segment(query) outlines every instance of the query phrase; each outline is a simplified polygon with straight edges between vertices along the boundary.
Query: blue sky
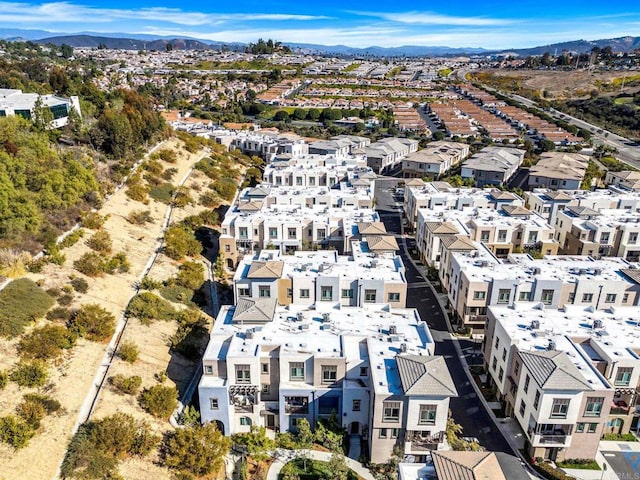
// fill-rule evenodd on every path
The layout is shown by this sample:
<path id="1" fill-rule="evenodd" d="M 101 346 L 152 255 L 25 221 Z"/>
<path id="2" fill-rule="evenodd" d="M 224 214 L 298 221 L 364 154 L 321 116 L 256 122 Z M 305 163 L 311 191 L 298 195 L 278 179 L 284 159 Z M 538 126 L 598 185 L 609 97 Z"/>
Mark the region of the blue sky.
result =
<path id="1" fill-rule="evenodd" d="M 78 0 L 59 2 L 0 1 L 0 26 L 8 28 L 40 29 L 66 33 L 86 31 L 109 33 L 117 32 L 185 36 L 230 42 L 252 42 L 261 37 L 296 43 L 343 44 L 356 47 L 417 45 L 497 48 L 526 47 L 578 39 L 590 40 L 640 34 L 640 1 L 618 0 L 599 2 L 592 0 L 536 0 L 500 1 L 462 0 L 431 2 L 416 0 L 350 0 L 298 0 L 294 1 L 272 0 L 209 0 L 198 2 L 95 0 Z"/>

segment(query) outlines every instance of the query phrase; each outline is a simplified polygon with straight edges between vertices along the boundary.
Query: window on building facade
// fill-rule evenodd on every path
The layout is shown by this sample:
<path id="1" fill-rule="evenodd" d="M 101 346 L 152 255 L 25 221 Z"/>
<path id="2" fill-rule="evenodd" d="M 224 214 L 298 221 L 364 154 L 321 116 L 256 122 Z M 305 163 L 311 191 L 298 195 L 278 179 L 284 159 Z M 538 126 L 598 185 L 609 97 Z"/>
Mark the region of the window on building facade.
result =
<path id="1" fill-rule="evenodd" d="M 239 235 L 240 239 L 247 239 L 248 237 L 248 232 L 247 227 L 239 227 Z"/>
<path id="2" fill-rule="evenodd" d="M 367 376 L 368 374 L 368 367 L 360 367 L 360 376 Z"/>
<path id="3" fill-rule="evenodd" d="M 245 416 L 241 417 L 240 417 L 239 421 L 241 426 L 251 426 L 252 424 L 252 422 L 250 418 Z"/>
<path id="4" fill-rule="evenodd" d="M 597 429 L 597 423 L 589 423 L 588 426 L 588 433 L 595 433 Z"/>
<path id="5" fill-rule="evenodd" d="M 262 394 L 266 395 L 270 394 L 270 385 L 268 384 L 262 384 Z"/>
<path id="6" fill-rule="evenodd" d="M 352 411 L 360 411 L 361 409 L 361 400 L 359 399 L 353 399 L 352 402 Z"/>
<path id="7" fill-rule="evenodd" d="M 520 364 L 517 360 L 514 365 L 514 374 L 517 376 L 519 374 L 520 368 Z"/>
<path id="8" fill-rule="evenodd" d="M 250 374 L 250 365 L 239 364 L 235 366 L 236 374 L 236 383 L 241 384 L 247 384 L 251 383 Z"/>
<path id="9" fill-rule="evenodd" d="M 391 292 L 389 293 L 388 294 L 388 302 L 399 302 L 400 300 L 400 293 L 398 292 Z"/>
<path id="10" fill-rule="evenodd" d="M 343 298 L 347 298 L 352 299 L 353 297 L 353 289 L 342 289 L 341 296 Z"/>
<path id="11" fill-rule="evenodd" d="M 498 298 L 497 302 L 500 304 L 505 304 L 509 302 L 511 290 L 509 289 L 499 289 Z"/>
<path id="12" fill-rule="evenodd" d="M 504 361 L 506 360 L 507 352 L 506 348 L 503 348 L 502 356 L 502 360 Z"/>
<path id="13" fill-rule="evenodd" d="M 376 301 L 376 290 L 370 289 L 365 289 L 364 298 L 365 303 L 375 303 Z"/>
<path id="14" fill-rule="evenodd" d="M 629 386 L 633 369 L 632 367 L 618 367 L 615 380 L 615 386 Z"/>
<path id="15" fill-rule="evenodd" d="M 238 295 L 241 297 L 249 297 L 250 295 L 250 289 L 248 288 L 239 288 L 238 291 Z"/>
<path id="16" fill-rule="evenodd" d="M 269 374 L 269 364 L 267 363 L 261 363 L 261 373 L 264 374 Z"/>
<path id="17" fill-rule="evenodd" d="M 488 242 L 490 237 L 490 231 L 481 231 L 480 240 L 482 242 Z"/>
<path id="18" fill-rule="evenodd" d="M 533 408 L 537 410 L 539 405 L 540 395 L 540 391 L 538 390 L 536 390 L 535 398 L 534 399 Z"/>
<path id="19" fill-rule="evenodd" d="M 570 399 L 553 399 L 551 411 L 551 418 L 566 418 L 569 409 Z"/>
<path id="20" fill-rule="evenodd" d="M 219 408 L 218 398 L 210 398 L 210 409 L 213 410 L 218 410 Z"/>
<path id="21" fill-rule="evenodd" d="M 288 239 L 296 239 L 297 237 L 297 232 L 296 228 L 293 228 L 289 227 L 288 230 Z"/>
<path id="22" fill-rule="evenodd" d="M 395 439 L 398 438 L 399 433 L 400 429 L 396 428 L 392 428 L 391 430 L 390 428 L 390 437 L 391 439 Z"/>
<path id="23" fill-rule="evenodd" d="M 290 362 L 290 381 L 304 381 L 304 362 Z"/>
<path id="24" fill-rule="evenodd" d="M 504 376 L 504 371 L 503 367 L 500 367 L 499 372 L 499 376 L 498 374 L 499 381 L 502 381 Z"/>
<path id="25" fill-rule="evenodd" d="M 332 301 L 333 299 L 333 288 L 330 286 L 321 286 L 321 300 L 324 301 Z"/>
<path id="26" fill-rule="evenodd" d="M 437 405 L 431 405 L 428 404 L 424 405 L 420 405 L 419 414 L 419 419 L 418 423 L 421 425 L 435 425 L 437 409 Z"/>
<path id="27" fill-rule="evenodd" d="M 318 229 L 317 232 L 317 236 L 318 240 L 324 240 L 326 237 L 326 229 Z"/>
<path id="28" fill-rule="evenodd" d="M 212 375 L 213 373 L 213 369 L 212 365 L 205 365 L 204 368 L 205 374 L 208 375 Z"/>
<path id="29" fill-rule="evenodd" d="M 582 302 L 591 302 L 593 299 L 593 294 L 591 293 L 584 293 L 582 296 Z"/>
<path id="30" fill-rule="evenodd" d="M 554 295 L 554 290 L 550 289 L 543 289 L 542 292 L 541 300 L 543 304 L 548 305 L 552 304 Z"/>
<path id="31" fill-rule="evenodd" d="M 300 289 L 300 298 L 309 298 L 309 289 Z"/>
<path id="32" fill-rule="evenodd" d="M 526 405 L 524 401 L 525 400 L 521 400 L 520 406 L 519 410 L 520 416 L 524 416 L 525 411 L 526 409 Z"/>
<path id="33" fill-rule="evenodd" d="M 395 422 L 399 421 L 400 411 L 400 402 L 385 401 L 387 402 L 383 402 L 383 421 L 388 422 Z"/>
<path id="34" fill-rule="evenodd" d="M 600 417 L 604 401 L 604 397 L 588 397 L 585 408 L 584 417 Z"/>
<path id="35" fill-rule="evenodd" d="M 612 293 L 608 293 L 610 294 L 606 294 L 605 301 L 605 303 L 614 303 L 616 300 L 617 295 Z"/>
<path id="36" fill-rule="evenodd" d="M 497 367 L 497 358 L 495 357 L 493 357 L 492 362 L 492 369 L 495 371 Z"/>
<path id="37" fill-rule="evenodd" d="M 381 428 L 379 431 L 379 438 L 384 439 L 388 438 L 387 437 L 387 429 L 385 428 Z"/>
<path id="38" fill-rule="evenodd" d="M 584 431 L 585 424 L 581 422 L 580 422 L 576 424 L 576 433 L 583 433 Z"/>
<path id="39" fill-rule="evenodd" d="M 530 378 L 528 374 L 527 374 L 525 378 L 524 388 L 523 389 L 525 393 L 528 393 L 529 386 L 530 380 Z"/>
<path id="40" fill-rule="evenodd" d="M 473 299 L 476 300 L 484 300 L 486 296 L 486 292 L 484 291 L 474 291 L 473 295 Z"/>
<path id="41" fill-rule="evenodd" d="M 324 365 L 321 367 L 322 373 L 322 384 L 331 384 L 337 381 L 337 365 Z"/>
<path id="42" fill-rule="evenodd" d="M 531 292 L 529 291 L 523 291 L 519 292 L 519 300 L 522 301 L 530 301 L 531 299 Z"/>
<path id="43" fill-rule="evenodd" d="M 259 297 L 264 298 L 270 298 L 271 296 L 271 291 L 270 286 L 259 286 Z"/>
<path id="44" fill-rule="evenodd" d="M 278 236 L 278 231 L 277 227 L 269 227 L 268 231 L 269 233 L 269 238 L 272 239 L 276 239 Z"/>

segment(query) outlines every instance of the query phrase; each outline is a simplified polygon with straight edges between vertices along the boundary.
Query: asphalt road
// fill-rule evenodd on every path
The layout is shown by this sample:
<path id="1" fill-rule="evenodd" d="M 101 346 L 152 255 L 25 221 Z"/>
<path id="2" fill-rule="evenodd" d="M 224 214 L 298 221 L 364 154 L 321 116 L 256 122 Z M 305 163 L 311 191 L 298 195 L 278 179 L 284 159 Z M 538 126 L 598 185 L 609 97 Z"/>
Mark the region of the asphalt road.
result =
<path id="1" fill-rule="evenodd" d="M 402 248 L 402 240 L 398 237 L 398 242 L 401 247 L 401 254 L 406 270 L 406 277 L 408 284 L 407 307 L 416 308 L 433 333 L 436 340 L 435 353 L 444 357 L 453 379 L 456 384 L 459 396 L 450 400 L 453 419 L 463 427 L 463 436 L 477 437 L 482 446 L 491 451 L 500 451 L 515 455 L 507 441 L 495 425 L 477 395 L 474 386 L 469 383 L 465 371 L 465 367 L 458 355 L 453 342 L 447 335 L 440 336 L 437 332 L 448 333 L 448 328 L 446 320 L 437 298 L 420 273 L 408 257 L 406 250 Z M 400 180 L 392 178 L 380 178 L 376 181 L 375 196 L 377 203 L 376 208 L 388 232 L 400 235 L 402 211 L 396 207 L 396 202 L 389 190 Z M 413 248 L 415 240 L 407 237 L 407 249 Z M 462 345 L 468 347 L 474 345 Z"/>

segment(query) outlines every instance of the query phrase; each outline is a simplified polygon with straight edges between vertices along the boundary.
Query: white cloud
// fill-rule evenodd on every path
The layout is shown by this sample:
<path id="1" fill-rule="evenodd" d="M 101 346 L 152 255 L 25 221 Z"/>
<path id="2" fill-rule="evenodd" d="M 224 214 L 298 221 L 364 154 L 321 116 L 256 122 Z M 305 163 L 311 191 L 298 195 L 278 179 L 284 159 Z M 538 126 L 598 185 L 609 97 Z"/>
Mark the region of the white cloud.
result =
<path id="1" fill-rule="evenodd" d="M 411 12 L 386 13 L 382 12 L 370 12 L 355 11 L 349 12 L 358 15 L 379 18 L 389 21 L 405 24 L 416 25 L 424 25 L 477 26 L 487 26 L 506 25 L 514 23 L 514 20 L 483 17 L 468 17 L 444 15 L 430 12 L 419 12 L 415 11 Z"/>
<path id="2" fill-rule="evenodd" d="M 170 23 L 178 25 L 193 26 L 209 25 L 223 21 L 306 21 L 330 18 L 325 16 L 303 15 L 284 13 L 228 13 L 222 14 L 185 11 L 177 8 L 156 7 L 133 9 L 120 9 L 98 8 L 72 4 L 68 2 L 56 2 L 44 3 L 39 5 L 26 3 L 0 2 L 0 22 L 26 25 L 62 23 L 66 24 L 81 23 L 105 23 L 126 20 L 144 20 Z"/>

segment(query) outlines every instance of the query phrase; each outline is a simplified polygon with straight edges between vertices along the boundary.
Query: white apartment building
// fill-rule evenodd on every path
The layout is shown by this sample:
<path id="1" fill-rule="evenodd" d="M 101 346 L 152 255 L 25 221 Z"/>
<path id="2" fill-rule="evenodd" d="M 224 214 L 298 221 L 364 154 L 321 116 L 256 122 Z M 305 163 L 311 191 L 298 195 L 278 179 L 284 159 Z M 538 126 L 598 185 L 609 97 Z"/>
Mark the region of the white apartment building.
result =
<path id="1" fill-rule="evenodd" d="M 524 206 L 524 200 L 516 194 L 496 189 L 461 188 L 453 187 L 447 182 L 438 181 L 426 183 L 417 187 L 405 186 L 404 209 L 408 222 L 414 229 L 417 225 L 418 210 L 422 208 L 430 210 L 460 210 L 470 207 L 481 209 L 497 210 L 506 205 Z"/>
<path id="2" fill-rule="evenodd" d="M 346 157 L 342 159 L 326 155 L 306 155 L 286 158 L 279 156 L 266 166 L 263 175 L 263 182 L 276 187 L 288 186 L 297 187 L 310 187 L 327 186 L 332 188 L 342 182 L 346 182 L 350 177 L 356 177 L 355 180 L 362 178 L 369 178 L 367 174 L 375 175 L 366 165 L 366 159 L 363 155 Z"/>
<path id="3" fill-rule="evenodd" d="M 245 131 L 241 131 L 232 133 L 230 142 L 228 136 L 224 140 L 226 141 L 219 143 L 227 143 L 231 149 L 238 149 L 248 155 L 256 155 L 268 161 L 273 160 L 276 156 L 285 154 L 293 156 L 303 156 L 309 153 L 309 146 L 303 138 L 291 133 L 282 133 L 270 131 L 259 131 L 255 132 Z M 222 139 L 221 134 L 217 135 Z"/>
<path id="4" fill-rule="evenodd" d="M 526 254 L 512 254 L 503 260 L 497 259 L 484 245 L 478 244 L 476 250 L 452 253 L 448 271 L 443 276 L 443 286 L 446 286 L 449 304 L 455 313 L 455 317 L 463 325 L 479 333 L 485 326 L 487 307 L 498 305 L 512 305 L 516 302 L 540 303 L 549 308 L 562 308 L 569 305 L 577 305 L 598 310 L 635 306 L 640 302 L 640 287 L 633 275 L 638 264 L 631 264 L 623 259 L 609 257 L 598 260 L 585 256 L 546 256 L 542 259 L 534 259 Z"/>
<path id="5" fill-rule="evenodd" d="M 469 145 L 465 143 L 442 141 L 430 142 L 424 149 L 423 149 L 407 155 L 402 161 L 402 174 L 404 178 L 419 178 L 428 177 L 433 179 L 438 177 L 457 165 L 469 155 Z"/>
<path id="6" fill-rule="evenodd" d="M 569 206 L 585 207 L 598 212 L 603 209 L 618 209 L 636 212 L 640 211 L 640 193 L 634 192 L 627 192 L 611 187 L 607 189 L 601 189 L 593 191 L 577 190 L 552 190 L 541 188 L 536 188 L 524 194 L 527 207 L 546 218 L 550 225 L 555 225 L 558 212 Z"/>
<path id="7" fill-rule="evenodd" d="M 619 256 L 635 262 L 640 258 L 640 218 L 638 210 L 626 209 L 601 209 L 596 211 L 588 207 L 568 206 L 562 212 L 558 213 L 556 220 L 556 237 L 561 246 L 561 252 L 567 254 L 584 254 L 596 257 L 609 256 Z"/>
<path id="8" fill-rule="evenodd" d="M 279 305 L 313 305 L 319 302 L 339 303 L 343 306 L 365 306 L 369 304 L 388 304 L 395 308 L 405 308 L 407 289 L 404 265 L 401 258 L 394 253 L 375 253 L 370 251 L 365 241 L 352 241 L 351 255 L 340 255 L 334 250 L 306 251 L 297 251 L 292 255 L 285 255 L 279 250 L 263 250 L 258 254 L 245 256 L 238 266 L 234 278 L 234 298 L 273 299 Z"/>
<path id="9" fill-rule="evenodd" d="M 406 454 L 414 454 L 419 461 L 431 450 L 445 447 L 445 432 L 450 398 L 456 395 L 456 389 L 443 358 L 433 355 L 434 343 L 428 328 L 414 309 L 396 309 L 378 305 L 363 308 L 317 303 L 315 307 L 293 305 L 277 307 L 269 320 L 261 308 L 241 302 L 236 306 L 224 306 L 218 315 L 203 360 L 203 375 L 198 388 L 203 422 L 215 422 L 226 435 L 248 431 L 253 424 L 277 431 L 295 430 L 298 421 L 305 417 L 313 426 L 321 419 L 335 414 L 348 433 L 366 438 L 372 463 L 386 463 L 396 445 L 404 445 Z"/>
<path id="10" fill-rule="evenodd" d="M 528 442 L 530 456 L 559 460 L 570 458 L 594 458 L 601 436 L 605 433 L 624 433 L 636 430 L 640 413 L 638 406 L 638 389 L 640 374 L 640 340 L 636 307 L 616 307 L 597 311 L 590 307 L 568 306 L 562 309 L 549 309 L 541 304 L 516 302 L 513 306 L 493 306 L 488 309 L 487 331 L 484 343 L 484 356 L 490 384 L 506 407 L 506 414 L 513 417 L 521 427 Z"/>

